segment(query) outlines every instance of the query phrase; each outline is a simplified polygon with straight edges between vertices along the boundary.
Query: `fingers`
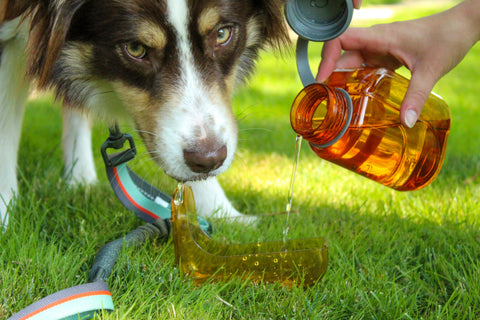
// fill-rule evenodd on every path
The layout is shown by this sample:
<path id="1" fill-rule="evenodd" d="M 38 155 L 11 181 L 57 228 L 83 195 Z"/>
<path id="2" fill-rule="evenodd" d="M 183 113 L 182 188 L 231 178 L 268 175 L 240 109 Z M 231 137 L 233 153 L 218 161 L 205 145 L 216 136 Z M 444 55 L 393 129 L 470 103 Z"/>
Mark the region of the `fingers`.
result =
<path id="1" fill-rule="evenodd" d="M 341 43 L 338 38 L 325 43 L 322 50 L 322 59 L 320 63 L 316 81 L 320 82 L 324 82 L 330 75 L 336 67 L 337 60 L 340 58 L 342 51 Z"/>
<path id="2" fill-rule="evenodd" d="M 357 51 L 347 51 L 342 54 L 342 55 L 338 60 L 335 67 L 336 69 L 357 68 L 364 66 L 367 62 L 361 53 Z"/>
<path id="3" fill-rule="evenodd" d="M 355 9 L 360 9 L 362 2 L 362 0 L 353 0 L 353 5 Z"/>
<path id="4" fill-rule="evenodd" d="M 359 45 L 361 45 L 357 38 L 356 34 L 362 32 L 355 28 L 351 28 L 338 38 L 332 40 L 325 43 L 322 50 L 322 59 L 320 63 L 318 72 L 317 77 L 317 82 L 322 82 L 326 80 L 330 75 L 334 69 L 341 67 L 352 67 L 355 65 L 351 65 L 351 58 L 345 57 L 347 58 L 342 57 L 346 54 L 342 54 L 342 50 L 356 50 Z M 346 60 L 346 64 L 342 65 L 342 60 Z M 358 53 L 356 58 L 358 60 Z"/>
<path id="5" fill-rule="evenodd" d="M 388 48 L 389 37 L 383 28 L 372 28 L 351 28 L 338 38 L 325 43 L 322 52 L 322 60 L 319 66 L 317 81 L 321 82 L 325 81 L 336 68 L 352 68 L 359 67 L 364 63 L 374 66 L 386 66 L 393 69 L 399 66 L 399 61 L 389 54 L 384 48 Z M 346 51 L 342 54 L 342 50 Z"/>
<path id="6" fill-rule="evenodd" d="M 436 82 L 436 79 L 427 72 L 423 71 L 412 72 L 412 75 L 407 92 L 402 103 L 400 113 L 400 119 L 403 125 L 412 128 L 415 124 Z"/>

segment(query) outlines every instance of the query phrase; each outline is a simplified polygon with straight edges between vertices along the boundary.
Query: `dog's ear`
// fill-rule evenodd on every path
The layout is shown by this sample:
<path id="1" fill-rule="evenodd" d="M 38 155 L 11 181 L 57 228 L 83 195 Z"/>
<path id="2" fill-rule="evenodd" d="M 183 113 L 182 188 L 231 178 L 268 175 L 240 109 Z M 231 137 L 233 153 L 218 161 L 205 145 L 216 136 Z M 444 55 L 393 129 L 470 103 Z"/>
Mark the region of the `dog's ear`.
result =
<path id="1" fill-rule="evenodd" d="M 260 6 L 265 15 L 264 28 L 264 35 L 269 43 L 276 49 L 280 49 L 286 45 L 289 44 L 290 40 L 289 33 L 285 18 L 283 9 L 285 1 L 281 0 L 263 0 L 255 3 Z"/>
<path id="2" fill-rule="evenodd" d="M 0 23 L 2 23 L 6 20 L 7 10 L 10 1 L 6 0 L 5 0 L 0 3 Z"/>
<path id="3" fill-rule="evenodd" d="M 48 83 L 51 77 L 56 62 L 60 56 L 62 48 L 65 43 L 70 27 L 72 20 L 77 12 L 87 0 L 72 0 L 66 1 L 39 0 L 31 2 L 35 2 L 34 8 L 31 12 L 32 16 L 29 40 L 27 44 L 27 50 L 29 57 L 28 74 L 36 78 L 38 82 L 39 87 L 45 87 Z"/>
<path id="4" fill-rule="evenodd" d="M 11 20 L 19 16 L 25 12 L 30 6 L 32 1 L 26 0 L 0 0 L 0 26 L 3 22 Z"/>

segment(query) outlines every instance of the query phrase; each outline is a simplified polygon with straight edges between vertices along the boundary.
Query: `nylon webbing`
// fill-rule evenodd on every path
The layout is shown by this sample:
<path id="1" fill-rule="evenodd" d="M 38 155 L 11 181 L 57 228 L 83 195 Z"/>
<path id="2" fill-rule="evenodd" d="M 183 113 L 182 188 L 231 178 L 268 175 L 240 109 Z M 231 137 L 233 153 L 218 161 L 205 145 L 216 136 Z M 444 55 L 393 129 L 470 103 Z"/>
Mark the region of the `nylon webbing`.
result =
<path id="1" fill-rule="evenodd" d="M 94 282 L 69 288 L 58 292 L 44 298 L 38 301 L 10 317 L 6 320 L 59 320 L 88 319 L 93 318 L 96 313 L 102 310 L 114 310 L 112 298 L 108 285 L 104 282 Z"/>

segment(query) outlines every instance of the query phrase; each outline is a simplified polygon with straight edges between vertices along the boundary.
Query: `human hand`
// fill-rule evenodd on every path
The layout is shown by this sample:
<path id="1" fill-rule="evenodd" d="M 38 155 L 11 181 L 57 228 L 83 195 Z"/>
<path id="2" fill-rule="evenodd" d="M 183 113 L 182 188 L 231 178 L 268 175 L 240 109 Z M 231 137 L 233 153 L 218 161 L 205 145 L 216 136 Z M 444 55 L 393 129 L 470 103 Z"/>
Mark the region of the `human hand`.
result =
<path id="1" fill-rule="evenodd" d="M 400 120 L 408 127 L 413 127 L 435 83 L 459 63 L 480 36 L 478 14 L 480 7 L 480 0 L 468 0 L 455 7 L 442 13 L 435 15 L 415 20 L 379 25 L 368 28 L 351 28 L 338 38 L 327 42 L 323 48 L 317 81 L 324 82 L 335 68 L 356 68 L 365 65 L 377 67 L 384 67 L 394 70 L 404 64 L 411 72 L 411 79 L 410 84 L 401 107 Z"/>
<path id="2" fill-rule="evenodd" d="M 354 8 L 356 9 L 360 9 L 360 7 L 362 3 L 363 0 L 352 0 Z"/>

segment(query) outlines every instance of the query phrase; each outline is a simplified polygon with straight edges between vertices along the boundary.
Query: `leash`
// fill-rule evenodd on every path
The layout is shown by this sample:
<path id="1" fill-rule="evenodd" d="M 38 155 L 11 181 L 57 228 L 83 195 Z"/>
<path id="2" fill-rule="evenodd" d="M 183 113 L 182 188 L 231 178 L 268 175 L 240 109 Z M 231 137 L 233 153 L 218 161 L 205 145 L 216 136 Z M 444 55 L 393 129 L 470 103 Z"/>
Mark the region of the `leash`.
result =
<path id="1" fill-rule="evenodd" d="M 136 154 L 136 147 L 132 136 L 127 133 L 121 133 L 116 123 L 114 126 L 109 129 L 110 135 L 101 148 L 101 152 L 105 165 L 108 179 L 116 196 L 127 209 L 145 222 L 152 223 L 158 219 L 162 219 L 169 220 L 171 216 L 171 196 L 162 192 L 141 178 L 130 169 L 126 163 L 134 158 Z M 109 149 L 119 150 L 123 148 L 128 141 L 128 148 L 114 153 L 108 153 Z"/>
<path id="2" fill-rule="evenodd" d="M 137 175 L 133 170 L 128 167 L 127 162 L 133 160 L 136 154 L 136 149 L 133 137 L 127 133 L 121 133 L 116 123 L 114 126 L 109 128 L 110 135 L 102 146 L 101 153 L 104 161 L 109 182 L 116 196 L 127 209 L 132 212 L 139 218 L 148 223 L 154 223 L 160 219 L 165 221 L 170 231 L 171 205 L 172 197 L 161 191 Z M 210 223 L 201 217 L 198 218 L 201 229 L 207 233 L 211 233 L 213 229 Z M 109 153 L 109 149 L 124 150 L 113 153 Z M 128 148 L 124 149 L 126 142 L 128 142 Z"/>
<path id="3" fill-rule="evenodd" d="M 91 319 L 99 310 L 114 310 L 112 297 L 107 284 L 104 282 L 96 282 L 65 289 L 40 300 L 12 316 L 7 320 L 56 320 Z"/>
<path id="4" fill-rule="evenodd" d="M 73 287 L 60 291 L 38 301 L 10 317 L 6 320 L 58 320 L 91 319 L 102 310 L 113 311 L 114 307 L 111 293 L 106 282 L 111 273 L 122 248 L 138 248 L 148 240 L 155 239 L 168 240 L 171 230 L 171 197 L 156 188 L 141 178 L 127 166 L 127 162 L 135 158 L 136 149 L 133 137 L 129 134 L 120 132 L 117 123 L 113 127 L 109 128 L 110 134 L 101 148 L 101 153 L 104 160 L 108 178 L 114 192 L 123 205 L 146 223 L 123 237 L 108 243 L 98 252 L 88 277 L 89 283 Z M 209 223 L 204 220 L 201 223 L 203 230 L 211 230 Z M 109 153 L 109 149 L 122 150 L 114 153 Z M 126 142 L 129 146 L 124 149 Z"/>

